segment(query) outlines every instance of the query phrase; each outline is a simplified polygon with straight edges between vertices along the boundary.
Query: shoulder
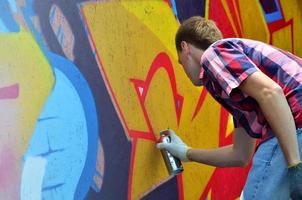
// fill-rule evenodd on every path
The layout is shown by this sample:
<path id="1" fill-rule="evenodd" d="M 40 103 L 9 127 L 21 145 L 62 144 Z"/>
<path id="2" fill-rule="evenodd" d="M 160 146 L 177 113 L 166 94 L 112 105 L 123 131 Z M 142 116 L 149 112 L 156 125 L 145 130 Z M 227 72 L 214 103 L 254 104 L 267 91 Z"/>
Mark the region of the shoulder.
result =
<path id="1" fill-rule="evenodd" d="M 239 38 L 223 38 L 225 39 L 221 39 L 215 42 L 211 45 L 210 45 L 209 49 L 210 48 L 222 47 L 229 44 L 237 44 L 241 42 L 241 43 L 245 42 L 241 39 Z"/>
<path id="2" fill-rule="evenodd" d="M 258 46 L 271 46 L 263 42 L 255 40 L 242 38 L 225 38 L 220 40 L 219 40 L 215 42 L 211 45 L 210 45 L 209 49 L 212 48 L 239 48 L 243 49 L 248 48 L 254 48 Z"/>
<path id="3" fill-rule="evenodd" d="M 242 38 L 225 38 L 215 42 L 207 48 L 204 52 L 203 57 L 207 58 L 219 55 L 222 53 L 226 54 L 227 53 L 231 55 L 237 55 L 241 54 L 250 55 L 255 53 L 255 51 L 260 52 L 258 53 L 269 52 L 270 52 L 276 49 L 275 48 L 263 42 L 255 40 Z"/>
<path id="4" fill-rule="evenodd" d="M 242 50 L 242 46 L 244 42 L 242 39 L 238 38 L 224 38 L 226 39 L 221 39 L 215 42 L 208 47 L 204 52 L 201 58 L 201 61 L 204 62 L 208 60 L 214 60 L 216 56 L 217 57 L 220 57 L 222 52 L 228 51 L 232 49 L 238 49 Z"/>

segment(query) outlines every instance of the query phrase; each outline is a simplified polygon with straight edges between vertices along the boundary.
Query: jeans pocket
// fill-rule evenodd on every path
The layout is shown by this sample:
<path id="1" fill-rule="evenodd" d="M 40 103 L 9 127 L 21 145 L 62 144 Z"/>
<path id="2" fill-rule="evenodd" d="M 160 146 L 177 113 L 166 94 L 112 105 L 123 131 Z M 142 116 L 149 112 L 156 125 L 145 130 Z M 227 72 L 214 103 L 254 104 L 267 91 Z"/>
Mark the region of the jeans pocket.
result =
<path id="1" fill-rule="evenodd" d="M 266 165 L 270 165 L 272 160 L 276 153 L 278 147 L 278 143 L 276 138 L 273 138 L 260 145 L 254 156 L 253 160 L 253 164 L 255 162 L 265 163 Z"/>
<path id="2" fill-rule="evenodd" d="M 246 184 L 244 188 L 244 195 L 245 199 L 252 200 L 262 200 L 267 199 L 263 197 L 263 192 L 267 186 L 265 183 L 269 180 L 269 172 L 271 167 L 271 163 L 273 159 L 276 155 L 277 147 L 278 149 L 278 145 L 275 141 L 271 140 L 273 141 L 268 141 L 262 144 L 259 147 L 254 156 L 252 166 L 249 172 L 248 178 L 246 182 Z"/>

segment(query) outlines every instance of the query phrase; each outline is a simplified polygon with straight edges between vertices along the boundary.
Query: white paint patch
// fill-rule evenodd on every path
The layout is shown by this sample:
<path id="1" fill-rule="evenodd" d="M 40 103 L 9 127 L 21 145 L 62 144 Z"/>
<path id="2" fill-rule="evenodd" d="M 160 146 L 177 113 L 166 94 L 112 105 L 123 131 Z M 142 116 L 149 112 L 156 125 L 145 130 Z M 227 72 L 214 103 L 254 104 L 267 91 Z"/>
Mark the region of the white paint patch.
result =
<path id="1" fill-rule="evenodd" d="M 46 165 L 47 161 L 43 157 L 29 156 L 25 158 L 25 161 L 22 174 L 21 187 L 21 200 L 41 200 L 42 198 L 41 194 L 42 192 L 42 187 L 43 179 L 45 172 Z"/>
<path id="2" fill-rule="evenodd" d="M 140 95 L 142 95 L 144 91 L 144 88 L 140 87 L 137 89 L 139 89 Z"/>
<path id="3" fill-rule="evenodd" d="M 242 191 L 240 198 L 240 200 L 244 200 L 243 192 L 245 191 Z"/>

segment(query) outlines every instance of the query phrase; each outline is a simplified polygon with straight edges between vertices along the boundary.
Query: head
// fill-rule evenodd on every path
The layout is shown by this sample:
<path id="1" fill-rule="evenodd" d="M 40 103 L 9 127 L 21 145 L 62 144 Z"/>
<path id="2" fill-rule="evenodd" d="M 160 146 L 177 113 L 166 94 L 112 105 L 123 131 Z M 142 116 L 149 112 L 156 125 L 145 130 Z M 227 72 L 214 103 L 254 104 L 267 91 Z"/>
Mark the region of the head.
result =
<path id="1" fill-rule="evenodd" d="M 201 69 L 200 63 L 200 59 L 204 51 L 213 43 L 220 39 L 222 39 L 222 35 L 220 31 L 213 21 L 198 16 L 194 16 L 184 21 L 179 28 L 176 35 L 175 40 L 176 47 L 178 54 L 179 63 L 183 66 L 185 71 L 187 75 L 190 79 L 193 84 L 199 86 L 201 85 L 201 80 L 199 79 L 200 67 Z"/>

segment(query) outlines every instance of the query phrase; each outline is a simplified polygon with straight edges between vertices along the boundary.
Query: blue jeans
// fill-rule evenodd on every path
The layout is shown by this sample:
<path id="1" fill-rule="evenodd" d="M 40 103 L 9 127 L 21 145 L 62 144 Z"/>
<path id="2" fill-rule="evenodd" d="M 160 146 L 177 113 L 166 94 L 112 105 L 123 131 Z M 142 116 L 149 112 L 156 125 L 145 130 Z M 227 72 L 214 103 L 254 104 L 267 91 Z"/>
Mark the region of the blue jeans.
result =
<path id="1" fill-rule="evenodd" d="M 287 164 L 285 158 L 281 149 L 275 136 L 267 141 L 260 145 L 253 158 L 253 163 L 251 168 L 245 185 L 243 191 L 243 196 L 242 194 L 244 200 L 283 200 L 290 200 L 289 191 L 289 183 L 287 175 Z M 299 146 L 300 150 L 300 155 L 302 155 L 302 129 L 297 129 L 297 133 Z"/>

